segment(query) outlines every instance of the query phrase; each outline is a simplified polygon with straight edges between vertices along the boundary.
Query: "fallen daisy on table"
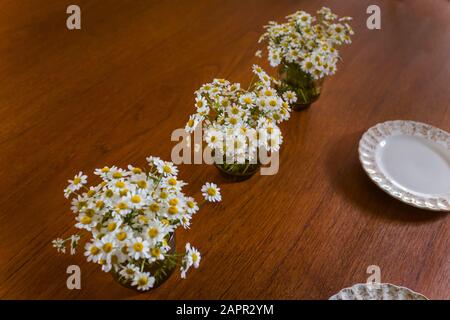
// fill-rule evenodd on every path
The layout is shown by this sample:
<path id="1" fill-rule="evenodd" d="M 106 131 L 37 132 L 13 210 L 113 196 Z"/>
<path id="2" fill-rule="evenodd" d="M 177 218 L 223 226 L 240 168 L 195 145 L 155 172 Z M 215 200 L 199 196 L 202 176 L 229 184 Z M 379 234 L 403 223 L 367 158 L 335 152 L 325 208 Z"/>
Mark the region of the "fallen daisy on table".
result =
<path id="1" fill-rule="evenodd" d="M 87 261 L 99 264 L 104 272 L 113 272 L 113 277 L 123 285 L 144 291 L 163 283 L 179 263 L 182 278 L 186 278 L 186 273 L 191 267 L 198 268 L 201 258 L 200 252 L 188 242 L 185 247 L 187 252 L 181 254 L 175 253 L 174 232 L 180 226 L 186 229 L 190 227 L 192 217 L 201 207 L 193 198 L 185 195 L 181 189 L 187 184 L 177 178 L 178 170 L 174 164 L 155 157 L 147 157 L 149 168 L 146 170 L 129 165 L 126 170 L 114 166 L 94 170 L 94 174 L 100 177 L 101 182 L 94 186 L 87 187 L 87 176 L 80 172 L 69 182 L 69 186 L 64 190 L 65 197 L 71 198 L 71 209 L 75 215 L 75 227 L 86 231 L 90 237 L 84 248 Z M 74 255 L 80 240 L 80 235 L 73 235 L 66 239 L 57 238 L 51 242 L 58 252 L 65 253 L 67 245 Z M 207 183 L 200 189 L 206 201 L 213 202 L 222 201 L 219 187 L 213 183 Z"/>
<path id="2" fill-rule="evenodd" d="M 202 194 L 207 201 L 213 202 L 217 202 L 221 201 L 221 197 L 220 190 L 216 184 L 212 183 L 207 183 L 201 188 Z"/>

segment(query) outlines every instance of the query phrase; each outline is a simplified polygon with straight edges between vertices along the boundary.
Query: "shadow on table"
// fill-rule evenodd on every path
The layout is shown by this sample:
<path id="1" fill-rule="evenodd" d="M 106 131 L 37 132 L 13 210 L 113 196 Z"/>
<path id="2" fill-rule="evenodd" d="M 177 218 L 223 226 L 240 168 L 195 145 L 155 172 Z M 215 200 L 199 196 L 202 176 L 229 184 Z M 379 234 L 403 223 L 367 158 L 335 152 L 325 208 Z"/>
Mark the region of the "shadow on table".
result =
<path id="1" fill-rule="evenodd" d="M 382 217 L 387 220 L 398 220 L 413 223 L 421 223 L 446 218 L 446 212 L 437 212 L 416 208 L 408 205 L 390 196 L 373 183 L 364 171 L 359 161 L 358 150 L 358 145 L 363 132 L 356 132 L 340 138 L 337 138 L 328 152 L 326 162 L 326 169 L 333 187 L 338 192 L 342 194 L 354 205 L 361 209 L 361 212 Z"/>

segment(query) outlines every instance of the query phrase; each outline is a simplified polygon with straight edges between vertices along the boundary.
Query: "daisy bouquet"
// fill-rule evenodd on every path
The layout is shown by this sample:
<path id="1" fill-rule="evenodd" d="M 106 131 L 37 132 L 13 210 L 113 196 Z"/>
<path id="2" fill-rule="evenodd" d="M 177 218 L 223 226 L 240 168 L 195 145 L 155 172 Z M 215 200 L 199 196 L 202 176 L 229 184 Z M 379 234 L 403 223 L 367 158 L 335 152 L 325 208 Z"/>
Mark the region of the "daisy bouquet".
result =
<path id="1" fill-rule="evenodd" d="M 209 148 L 213 151 L 216 165 L 225 172 L 236 175 L 254 173 L 254 168 L 258 169 L 258 152 L 275 152 L 279 150 L 283 140 L 282 134 L 278 124 L 290 117 L 290 110 L 289 103 L 295 98 L 295 94 L 290 92 L 280 97 L 274 87 L 275 80 L 266 73 L 261 67 L 253 65 L 253 78 L 248 88 L 244 90 L 239 83 L 232 83 L 223 79 L 216 79 L 212 82 L 202 85 L 195 93 L 195 101 L 196 113 L 190 116 L 185 128 L 189 134 L 199 127 L 203 129 L 203 139 Z"/>
<path id="2" fill-rule="evenodd" d="M 100 177 L 101 181 L 98 185 L 87 187 L 87 176 L 80 172 L 73 180 L 69 180 L 69 185 L 64 191 L 66 198 L 70 198 L 76 221 L 75 227 L 86 231 L 90 238 L 85 245 L 85 254 L 87 261 L 99 264 L 104 272 L 112 272 L 115 278 L 124 285 L 142 290 L 147 290 L 158 285 L 167 278 L 176 266 L 180 263 L 181 277 L 185 278 L 187 270 L 192 267 L 198 268 L 201 257 L 199 251 L 188 243 L 184 254 L 176 254 L 174 244 L 174 232 L 178 227 L 189 228 L 192 216 L 200 209 L 194 198 L 185 195 L 181 189 L 187 184 L 177 178 L 178 170 L 171 162 L 167 162 L 155 157 L 146 158 L 150 167 L 146 170 L 129 165 L 126 170 L 114 166 L 95 170 L 94 174 Z M 55 239 L 53 244 L 59 252 L 65 252 L 67 244 L 73 255 L 80 239 L 80 235 L 74 235 L 67 239 Z M 208 183 L 203 186 L 202 191 L 206 201 L 221 201 L 220 189 L 214 184 Z"/>
<path id="3" fill-rule="evenodd" d="M 283 81 L 283 90 L 292 90 L 296 92 L 300 103 L 307 104 L 320 95 L 320 86 L 324 77 L 335 74 L 340 56 L 337 48 L 342 45 L 351 43 L 351 37 L 354 33 L 348 22 L 353 19 L 349 17 L 339 17 L 328 8 L 324 7 L 318 10 L 315 17 L 303 11 L 299 11 L 286 17 L 288 22 L 282 23 L 271 22 L 265 27 L 266 31 L 260 38 L 259 42 L 267 42 L 268 59 L 272 67 L 279 67 L 280 76 Z M 257 56 L 262 56 L 261 51 L 257 51 Z"/>

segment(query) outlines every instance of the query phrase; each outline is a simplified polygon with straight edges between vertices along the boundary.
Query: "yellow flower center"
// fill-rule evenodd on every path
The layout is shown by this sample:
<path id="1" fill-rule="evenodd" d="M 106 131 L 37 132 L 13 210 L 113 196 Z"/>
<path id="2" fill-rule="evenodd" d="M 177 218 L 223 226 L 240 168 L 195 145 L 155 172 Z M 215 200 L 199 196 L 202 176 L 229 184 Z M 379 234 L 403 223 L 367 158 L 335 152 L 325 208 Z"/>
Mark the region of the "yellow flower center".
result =
<path id="1" fill-rule="evenodd" d="M 92 220 L 91 217 L 87 216 L 85 216 L 80 219 L 82 220 L 80 220 L 82 224 L 86 225 L 90 224 Z"/>
<path id="2" fill-rule="evenodd" d="M 139 195 L 135 195 L 131 197 L 131 202 L 135 203 L 136 204 L 141 202 L 141 197 Z"/>
<path id="3" fill-rule="evenodd" d="M 87 193 L 87 196 L 90 197 L 94 196 L 96 192 L 94 191 L 96 190 L 91 190 L 93 189 L 89 190 Z"/>
<path id="4" fill-rule="evenodd" d="M 267 90 L 264 92 L 265 96 L 269 97 L 273 95 L 273 92 L 271 90 Z"/>
<path id="5" fill-rule="evenodd" d="M 150 228 L 148 231 L 148 236 L 151 238 L 155 238 L 159 233 L 158 229 L 156 228 Z"/>
<path id="6" fill-rule="evenodd" d="M 114 222 L 112 222 L 108 224 L 107 229 L 110 233 L 111 232 L 115 230 L 117 226 L 118 225 Z"/>
<path id="7" fill-rule="evenodd" d="M 125 183 L 122 181 L 117 181 L 115 184 L 115 186 L 119 188 L 123 188 L 125 187 Z"/>
<path id="8" fill-rule="evenodd" d="M 187 206 L 192 209 L 193 208 L 195 207 L 195 203 L 192 201 L 187 201 Z"/>
<path id="9" fill-rule="evenodd" d="M 158 212 L 160 210 L 160 206 L 156 203 L 152 203 L 149 208 L 151 208 L 149 209 L 153 212 Z"/>
<path id="10" fill-rule="evenodd" d="M 109 167 L 106 166 L 101 169 L 102 173 L 108 173 L 110 171 Z"/>
<path id="11" fill-rule="evenodd" d="M 122 173 L 120 172 L 116 172 L 114 173 L 113 173 L 112 177 L 116 179 L 122 178 Z"/>
<path id="12" fill-rule="evenodd" d="M 100 209 L 104 208 L 105 204 L 103 201 L 100 200 L 96 202 L 96 207 Z"/>
<path id="13" fill-rule="evenodd" d="M 273 99 L 269 101 L 269 105 L 272 107 L 278 106 L 277 105 L 277 101 Z"/>
<path id="14" fill-rule="evenodd" d="M 236 118 L 230 118 L 229 122 L 234 125 L 238 123 L 236 122 L 238 122 Z"/>
<path id="15" fill-rule="evenodd" d="M 108 253 L 112 251 L 113 247 L 112 243 L 105 243 L 102 248 L 104 249 L 102 250 L 106 253 Z"/>
<path id="16" fill-rule="evenodd" d="M 133 247 L 134 251 L 138 252 L 142 252 L 142 251 L 144 247 L 143 243 L 139 242 L 137 242 L 133 244 Z"/>
<path id="17" fill-rule="evenodd" d="M 195 253 L 192 254 L 192 259 L 194 263 L 198 260 L 198 255 Z"/>
<path id="18" fill-rule="evenodd" d="M 81 179 L 77 177 L 77 179 L 76 177 L 73 181 L 73 184 L 77 185 L 78 184 L 81 182 Z"/>
<path id="19" fill-rule="evenodd" d="M 161 253 L 160 249 L 156 247 L 154 248 L 152 248 L 151 251 L 151 255 L 154 257 L 159 257 Z"/>
<path id="20" fill-rule="evenodd" d="M 174 178 L 170 178 L 169 180 L 168 178 L 168 183 L 169 185 L 174 186 L 177 184 L 177 180 Z"/>
<path id="21" fill-rule="evenodd" d="M 169 195 L 165 192 L 161 192 L 160 194 L 160 198 L 162 199 L 166 199 L 168 196 Z"/>
<path id="22" fill-rule="evenodd" d="M 148 277 L 144 276 L 142 277 L 140 277 L 138 281 L 138 285 L 141 286 L 146 286 L 148 283 Z"/>
<path id="23" fill-rule="evenodd" d="M 126 239 L 127 237 L 127 233 L 123 231 L 118 233 L 117 232 L 116 238 L 120 241 L 122 241 Z"/>
<path id="24" fill-rule="evenodd" d="M 174 206 L 176 206 L 179 202 L 180 201 L 176 198 L 174 198 L 169 201 L 169 205 Z"/>
<path id="25" fill-rule="evenodd" d="M 211 196 L 215 196 L 217 192 L 215 188 L 208 188 L 207 190 L 207 194 Z"/>
<path id="26" fill-rule="evenodd" d="M 165 165 L 163 167 L 163 171 L 166 173 L 171 173 L 172 171 L 170 167 L 171 166 Z"/>
<path id="27" fill-rule="evenodd" d="M 139 174 L 143 172 L 142 171 L 140 168 L 133 168 L 132 172 L 135 174 Z"/>
<path id="28" fill-rule="evenodd" d="M 246 97 L 243 99 L 244 103 L 248 104 L 252 103 L 252 98 L 250 97 Z"/>
<path id="29" fill-rule="evenodd" d="M 145 189 L 147 186 L 147 182 L 145 180 L 141 180 L 137 182 L 138 187 L 142 189 Z"/>
<path id="30" fill-rule="evenodd" d="M 168 213 L 172 215 L 177 214 L 178 212 L 178 208 L 175 206 L 170 206 L 168 210 Z"/>
<path id="31" fill-rule="evenodd" d="M 90 249 L 90 253 L 93 255 L 97 255 L 100 251 L 100 249 L 98 247 L 94 246 L 93 245 Z"/>

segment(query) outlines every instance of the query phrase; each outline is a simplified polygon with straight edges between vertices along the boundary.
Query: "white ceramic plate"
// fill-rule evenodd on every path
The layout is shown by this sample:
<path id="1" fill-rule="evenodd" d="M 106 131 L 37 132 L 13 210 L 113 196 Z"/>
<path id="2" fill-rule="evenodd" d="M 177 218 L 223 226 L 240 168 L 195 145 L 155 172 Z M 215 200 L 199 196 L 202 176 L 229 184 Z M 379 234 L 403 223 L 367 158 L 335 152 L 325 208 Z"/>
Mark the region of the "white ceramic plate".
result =
<path id="1" fill-rule="evenodd" d="M 357 284 L 351 287 L 343 289 L 338 293 L 329 298 L 329 300 L 429 300 L 424 296 L 407 288 L 403 287 L 396 286 L 392 284 L 386 283 L 382 284 L 378 283 L 371 283 L 369 284 Z"/>
<path id="2" fill-rule="evenodd" d="M 390 121 L 378 124 L 368 130 L 362 137 L 359 144 L 359 152 L 360 160 L 364 169 L 371 179 L 382 189 L 392 196 L 406 203 L 420 208 L 439 211 L 450 211 L 450 134 L 442 130 L 426 124 L 410 121 L 399 121 Z"/>

